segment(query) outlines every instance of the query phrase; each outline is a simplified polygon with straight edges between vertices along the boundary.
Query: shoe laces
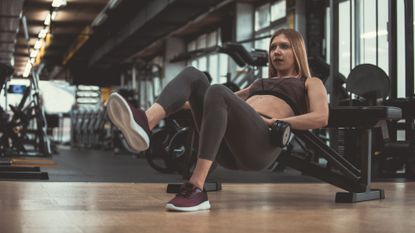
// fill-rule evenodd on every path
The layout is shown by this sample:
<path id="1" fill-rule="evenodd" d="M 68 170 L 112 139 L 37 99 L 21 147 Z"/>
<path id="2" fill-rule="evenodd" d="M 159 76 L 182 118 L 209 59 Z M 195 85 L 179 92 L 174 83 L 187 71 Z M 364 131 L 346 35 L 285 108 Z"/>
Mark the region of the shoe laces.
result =
<path id="1" fill-rule="evenodd" d="M 177 196 L 188 198 L 189 197 L 196 191 L 196 193 L 199 189 L 197 187 L 190 183 L 185 183 L 180 189 L 178 193 L 177 192 Z"/>

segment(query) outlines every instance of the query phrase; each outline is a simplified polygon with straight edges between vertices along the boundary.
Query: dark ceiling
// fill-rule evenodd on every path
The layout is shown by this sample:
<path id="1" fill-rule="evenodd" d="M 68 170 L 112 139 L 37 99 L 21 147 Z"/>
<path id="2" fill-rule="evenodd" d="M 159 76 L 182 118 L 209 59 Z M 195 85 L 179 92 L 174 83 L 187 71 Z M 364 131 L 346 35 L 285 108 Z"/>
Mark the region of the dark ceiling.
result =
<path id="1" fill-rule="evenodd" d="M 51 43 L 46 49 L 43 59 L 49 66 L 60 65 L 63 57 L 71 45 L 85 27 L 91 24 L 95 18 L 106 5 L 109 0 L 68 0 L 67 5 L 56 10 L 56 17 L 52 22 L 50 27 Z M 37 40 L 39 33 L 44 27 L 44 22 L 46 17 L 52 9 L 52 0 L 26 0 L 22 1 L 8 0 L 3 0 L 0 2 L 9 4 L 10 5 L 0 9 L 6 9 L 15 8 L 17 12 L 13 14 L 20 16 L 20 12 L 26 19 L 28 28 L 29 42 L 25 39 L 23 26 L 16 17 L 17 24 L 13 26 L 19 25 L 17 34 L 15 34 L 15 41 L 13 50 L 15 74 L 21 75 L 30 56 L 27 45 L 32 50 Z M 21 1 L 23 5 L 16 3 Z"/>
<path id="2" fill-rule="evenodd" d="M 20 15 L 23 5 L 23 0 L 1 0 L 0 3 L 0 62 L 10 65 L 12 63 L 12 59 L 16 54 L 20 57 L 21 56 L 28 56 L 27 50 L 21 51 L 20 47 L 16 45 L 16 40 L 17 32 L 19 25 L 19 21 Z"/>
<path id="3" fill-rule="evenodd" d="M 15 75 L 21 75 L 30 56 L 27 45 L 33 50 L 40 32 L 44 27 L 45 18 L 52 10 L 57 12 L 56 17 L 50 25 L 50 43 L 43 53 L 42 60 L 46 65 L 48 78 L 56 78 L 63 74 L 71 73 L 74 83 L 95 83 L 110 79 L 122 68 L 122 64 L 127 63 L 133 59 L 148 59 L 163 50 L 163 39 L 171 35 L 189 38 L 214 25 L 218 25 L 225 19 L 231 19 L 234 0 L 118 0 L 67 0 L 67 4 L 56 9 L 51 6 L 52 0 L 0 0 L 0 62 L 9 64 L 14 57 Z M 28 43 L 25 39 L 24 31 L 20 20 L 21 14 L 26 17 L 30 39 Z M 255 2 L 255 0 L 248 0 L 248 2 Z"/>

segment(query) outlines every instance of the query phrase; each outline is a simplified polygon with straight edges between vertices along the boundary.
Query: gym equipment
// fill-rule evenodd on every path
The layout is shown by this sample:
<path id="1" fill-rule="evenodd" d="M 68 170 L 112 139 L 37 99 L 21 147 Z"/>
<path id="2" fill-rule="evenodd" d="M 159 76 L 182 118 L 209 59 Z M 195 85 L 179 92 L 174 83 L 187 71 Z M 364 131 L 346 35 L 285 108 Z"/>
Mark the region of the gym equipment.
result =
<path id="1" fill-rule="evenodd" d="M 372 134 L 373 129 L 381 120 L 396 120 L 402 118 L 402 113 L 401 109 L 395 107 L 377 106 L 370 106 L 368 107 L 342 107 L 330 108 L 330 114 L 328 128 L 344 128 L 357 130 L 358 146 L 359 149 L 357 153 L 360 159 L 360 166 L 356 166 L 347 160 L 340 154 L 327 145 L 323 140 L 309 131 L 303 131 L 293 130 L 294 135 L 300 140 L 309 148 L 315 152 L 311 154 L 281 153 L 278 158 L 277 162 L 290 167 L 317 178 L 343 189 L 349 192 L 340 192 L 336 194 L 335 202 L 348 203 L 382 199 L 385 197 L 383 189 L 370 189 L 371 178 Z M 220 183 L 207 183 L 205 189 L 209 191 L 217 191 L 221 189 Z M 167 192 L 177 192 L 179 184 L 168 184 Z M 314 157 L 323 158 L 328 162 L 325 164 L 317 163 Z"/>
<path id="2" fill-rule="evenodd" d="M 50 142 L 47 133 L 47 125 L 43 108 L 40 103 L 38 83 L 39 78 L 37 73 L 33 71 L 30 77 L 30 86 L 26 87 L 23 93 L 20 103 L 16 106 L 9 105 L 9 106 L 13 113 L 10 119 L 3 123 L 2 132 L 0 139 L 1 154 L 5 155 L 30 156 L 51 156 L 51 151 Z"/>
<path id="3" fill-rule="evenodd" d="M 180 174 L 184 180 L 189 179 L 191 175 L 197 160 L 197 135 L 190 110 L 181 110 L 164 119 L 164 126 L 153 129 L 150 141 L 150 147 L 145 153 L 146 159 L 151 167 L 162 173 L 171 173 L 176 172 Z M 217 167 L 215 162 L 210 171 L 211 172 Z"/>
<path id="4" fill-rule="evenodd" d="M 327 164 L 316 163 L 314 158 L 302 155 L 298 155 L 293 153 L 284 153 L 279 156 L 278 161 L 297 170 L 332 184 L 347 191 L 336 194 L 335 202 L 349 203 L 380 199 L 384 199 L 385 195 L 383 190 L 370 188 L 371 179 L 372 133 L 373 128 L 382 120 L 397 120 L 402 117 L 402 113 L 401 109 L 395 107 L 375 106 L 368 106 L 366 107 L 340 107 L 330 108 L 330 111 L 328 128 L 344 128 L 357 130 L 358 145 L 356 144 L 359 149 L 357 152 L 360 159 L 360 166 L 354 165 L 337 152 L 330 147 L 317 136 L 308 131 L 303 131 L 293 130 L 294 134 L 310 148 L 315 152 L 313 156 L 321 157 L 327 160 Z"/>
<path id="5" fill-rule="evenodd" d="M 2 63 L 0 63 L 0 93 L 1 95 L 1 91 L 6 84 L 7 80 L 12 74 L 14 71 L 12 67 L 4 64 Z M 1 129 L 4 129 L 5 127 L 6 122 L 8 122 L 9 118 L 9 116 L 1 106 L 0 107 L 0 129 L 0 133 L 4 133 Z M 6 97 L 6 91 L 4 94 L 5 94 Z M 6 100 L 6 104 L 7 106 L 7 102 Z"/>
<path id="6" fill-rule="evenodd" d="M 72 108 L 70 115 L 71 117 L 71 146 L 79 148 L 109 149 L 113 149 L 120 135 L 111 124 L 106 115 L 106 108 L 102 103 L 100 89 L 96 86 L 89 86 L 81 85 L 77 87 L 76 96 L 76 102 Z M 116 145 L 122 146 L 122 142 Z"/>
<path id="7" fill-rule="evenodd" d="M 271 144 L 280 147 L 286 147 L 289 142 L 289 140 L 291 136 L 291 127 L 289 123 L 282 121 L 277 120 L 271 125 L 270 130 L 270 140 Z"/>
<path id="8" fill-rule="evenodd" d="M 258 67 L 261 66 L 265 66 L 268 62 L 268 53 L 266 50 L 254 49 L 250 52 L 248 52 L 242 44 L 234 42 L 228 42 L 223 45 L 223 49 L 229 51 L 229 55 L 237 60 L 240 58 L 247 64 Z"/>
<path id="9" fill-rule="evenodd" d="M 388 126 L 390 134 L 390 140 L 385 141 L 383 148 L 380 155 L 381 160 L 379 162 L 379 170 L 380 176 L 400 176 L 396 173 L 404 168 L 405 172 L 404 175 L 408 178 L 415 178 L 415 98 L 412 97 L 400 98 L 384 101 L 384 106 L 394 106 L 402 109 L 402 120 L 389 122 Z M 397 134 L 398 130 L 405 131 L 405 140 L 401 141 L 397 141 Z"/>
<path id="10" fill-rule="evenodd" d="M 0 161 L 0 179 L 48 179 L 48 172 L 42 172 L 39 167 L 15 167 L 12 159 L 8 158 L 4 158 L 4 156 L 9 155 L 12 149 L 16 149 L 17 155 L 22 155 L 23 150 L 25 150 L 23 139 L 25 136 L 27 130 L 26 126 L 29 119 L 33 119 L 33 117 L 27 114 L 33 114 L 32 111 L 24 112 L 22 107 L 29 95 L 31 89 L 25 89 L 23 98 L 21 102 L 21 106 L 11 108 L 14 113 L 11 120 L 10 117 L 0 105 L 0 151 L 2 158 Z M 13 68 L 4 64 L 0 63 L 0 93 L 4 86 L 8 77 L 12 75 L 13 71 Z M 41 127 L 39 118 L 45 115 L 40 116 L 39 108 L 37 104 L 39 102 L 33 102 L 35 105 L 28 109 L 33 109 L 38 127 L 41 134 L 46 132 Z M 42 149 L 47 149 L 46 145 L 42 143 L 48 138 L 42 138 L 37 142 L 42 144 L 38 147 Z M 32 96 L 34 101 L 38 101 L 36 93 Z M 32 85 L 36 88 L 36 85 L 35 81 L 31 81 Z M 5 96 L 6 94 L 6 87 L 4 87 Z M 38 136 L 43 137 L 44 133 Z"/>
<path id="11" fill-rule="evenodd" d="M 0 129 L 0 156 L 10 155 L 27 156 L 51 156 L 51 151 L 49 139 L 47 135 L 47 125 L 44 110 L 40 100 L 39 87 L 39 75 L 45 65 L 40 65 L 35 72 L 35 68 L 31 70 L 31 75 L 29 76 L 30 86 L 23 91 L 23 96 L 21 101 L 17 107 L 10 106 L 13 113 L 11 120 L 7 113 L 7 100 L 6 103 L 6 110 L 3 110 L 0 106 L 0 114 L 2 121 Z M 0 168 L 4 169 L 0 174 L 0 178 L 7 179 L 48 179 L 48 174 L 37 168 L 27 168 L 23 172 L 21 168 L 12 167 L 13 161 L 8 158 L 0 163 L 3 164 Z M 0 63 L 0 92 L 7 79 L 12 75 L 14 71 L 12 67 Z M 25 18 L 23 15 L 22 22 L 26 37 L 28 51 L 29 51 L 27 27 Z M 7 98 L 6 90 L 5 95 Z M 30 98 L 29 102 L 26 101 Z"/>
<path id="12" fill-rule="evenodd" d="M 238 71 L 235 77 L 228 77 L 226 82 L 231 82 L 239 88 L 243 88 L 249 85 L 258 78 L 262 78 L 262 67 L 266 66 L 268 62 L 268 53 L 266 50 L 254 49 L 251 51 L 246 50 L 242 44 L 234 42 L 228 42 L 220 46 L 215 46 L 203 49 L 200 49 L 185 53 L 180 54 L 174 57 L 170 62 L 175 62 L 189 60 L 189 59 L 208 54 L 217 53 L 223 53 L 229 55 L 235 62 L 239 67 L 243 67 L 242 71 Z"/>
<path id="13" fill-rule="evenodd" d="M 197 159 L 197 135 L 194 129 L 193 122 L 189 113 L 187 119 L 191 121 L 183 125 L 179 124 L 173 119 L 166 119 L 164 127 L 154 130 L 151 139 L 150 149 L 146 152 L 146 157 L 152 167 L 161 172 L 169 173 L 175 171 L 179 172 L 185 180 L 191 176 Z M 242 44 L 229 42 L 221 46 L 216 46 L 181 54 L 172 59 L 172 62 L 185 60 L 210 53 L 224 53 L 230 56 L 240 67 L 245 67 L 233 78 L 227 77 L 227 81 L 224 85 L 234 92 L 240 90 L 240 87 L 244 87 L 248 85 L 258 78 L 262 78 L 262 67 L 267 65 L 268 61 L 268 53 L 264 50 L 253 50 L 249 53 Z M 212 183 L 206 183 L 205 188 L 206 191 L 216 191 L 221 189 L 221 184 L 217 182 Z M 179 188 L 181 184 L 169 184 L 167 188 L 167 192 L 176 192 Z M 217 163 L 213 163 L 210 172 L 215 169 Z M 211 79 L 210 74 L 205 72 L 207 77 Z"/>
<path id="14" fill-rule="evenodd" d="M 371 64 L 362 64 L 355 67 L 350 73 L 346 81 L 346 88 L 348 91 L 365 99 L 365 105 L 375 105 L 378 98 L 384 99 L 389 96 L 390 88 L 390 81 L 388 76 L 383 70 L 378 67 Z"/>
<path id="15" fill-rule="evenodd" d="M 415 158 L 414 141 L 413 134 L 414 136 L 415 102 L 412 98 L 403 98 L 386 100 L 390 93 L 390 79 L 384 71 L 378 67 L 370 64 L 362 64 L 357 66 L 352 70 L 347 79 L 346 86 L 347 90 L 358 96 L 358 101 L 353 101 L 354 104 L 358 103 L 359 105 L 368 106 L 378 105 L 382 104 L 388 106 L 394 106 L 402 109 L 402 119 L 406 122 L 402 124 L 397 121 L 384 122 L 377 134 L 374 135 L 376 139 L 373 145 L 374 150 L 373 163 L 373 175 L 380 177 L 400 177 L 399 171 L 405 169 L 405 175 L 408 177 L 415 177 L 413 159 Z M 397 130 L 404 129 L 407 134 L 406 140 L 402 141 L 398 141 L 396 137 Z M 354 153 L 353 147 L 345 146 L 345 156 L 349 156 Z M 352 137 L 349 136 L 347 140 L 351 140 L 353 145 Z"/>
<path id="16" fill-rule="evenodd" d="M 173 135 L 178 131 L 180 127 L 173 119 L 171 123 L 166 123 L 170 120 L 165 118 L 164 122 L 165 122 L 163 127 L 158 127 L 152 130 L 152 134 L 150 138 L 150 144 L 149 148 L 145 153 L 145 157 L 150 166 L 159 172 L 164 173 L 173 173 L 175 169 L 170 158 L 168 150 L 168 146 Z"/>
<path id="17" fill-rule="evenodd" d="M 393 106 L 401 108 L 402 110 L 403 119 L 406 120 L 403 122 L 393 122 L 395 123 L 392 128 L 396 130 L 404 130 L 405 132 L 406 140 L 410 141 L 415 139 L 415 97 L 406 97 L 404 98 L 390 99 L 385 101 L 384 104 L 386 106 Z"/>
<path id="18" fill-rule="evenodd" d="M 78 85 L 76 93 L 76 101 L 70 113 L 71 119 L 71 146 L 79 149 L 86 148 L 102 149 L 107 150 L 112 150 L 116 153 L 121 153 L 126 152 L 129 154 L 136 154 L 135 150 L 132 150 L 119 130 L 111 123 L 106 114 L 106 108 L 101 100 L 101 93 L 99 87 L 95 86 Z M 120 89 L 118 92 L 131 103 L 137 107 L 137 103 L 134 99 L 134 91 L 130 89 Z"/>
<path id="19" fill-rule="evenodd" d="M 25 91 L 27 87 L 26 85 L 9 85 L 8 90 L 7 88 L 7 93 L 16 94 L 24 94 Z"/>
<path id="20" fill-rule="evenodd" d="M 3 63 L 0 63 L 0 88 L 4 85 L 6 78 L 7 78 L 12 75 L 14 71 L 13 67 L 10 66 Z"/>

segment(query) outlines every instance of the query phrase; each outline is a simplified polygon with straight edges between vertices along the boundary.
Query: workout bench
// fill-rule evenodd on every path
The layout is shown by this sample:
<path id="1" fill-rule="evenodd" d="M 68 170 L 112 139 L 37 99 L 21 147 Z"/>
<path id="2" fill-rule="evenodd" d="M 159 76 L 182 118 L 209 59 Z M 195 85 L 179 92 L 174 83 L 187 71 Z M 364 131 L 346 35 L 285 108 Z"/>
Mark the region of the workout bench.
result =
<path id="1" fill-rule="evenodd" d="M 276 162 L 289 166 L 306 174 L 314 177 L 348 191 L 336 193 L 335 201 L 339 203 L 351 203 L 364 201 L 384 199 L 385 195 L 382 189 L 370 189 L 371 177 L 372 131 L 380 121 L 401 119 L 402 113 L 401 108 L 385 106 L 355 107 L 346 106 L 342 107 L 330 108 L 329 122 L 326 128 L 348 128 L 358 130 L 361 164 L 361 169 L 358 168 L 348 161 L 336 151 L 330 147 L 316 135 L 309 131 L 305 131 L 293 130 L 295 136 L 305 143 L 307 147 L 313 150 L 315 154 L 326 159 L 327 163 L 323 166 L 315 162 L 307 156 L 297 155 L 293 153 L 281 153 Z M 204 187 L 205 191 L 218 191 L 222 189 L 221 182 L 207 182 Z M 177 193 L 181 184 L 168 184 L 167 189 L 167 193 Z"/>
<path id="2" fill-rule="evenodd" d="M 330 109 L 329 122 L 327 128 L 351 128 L 358 131 L 359 150 L 361 161 L 361 169 L 358 168 L 344 158 L 314 134 L 309 131 L 303 131 L 293 130 L 295 136 L 305 143 L 307 147 L 313 150 L 317 155 L 326 159 L 328 163 L 323 166 L 314 162 L 308 158 L 303 156 L 298 156 L 293 153 L 282 153 L 278 159 L 278 162 L 282 163 L 306 174 L 317 178 L 347 191 L 336 193 L 335 201 L 341 203 L 351 203 L 372 200 L 384 199 L 385 195 L 383 189 L 370 189 L 371 178 L 372 130 L 379 121 L 388 120 L 396 120 L 401 118 L 402 112 L 400 108 L 394 107 L 376 106 L 370 107 L 338 107 Z"/>

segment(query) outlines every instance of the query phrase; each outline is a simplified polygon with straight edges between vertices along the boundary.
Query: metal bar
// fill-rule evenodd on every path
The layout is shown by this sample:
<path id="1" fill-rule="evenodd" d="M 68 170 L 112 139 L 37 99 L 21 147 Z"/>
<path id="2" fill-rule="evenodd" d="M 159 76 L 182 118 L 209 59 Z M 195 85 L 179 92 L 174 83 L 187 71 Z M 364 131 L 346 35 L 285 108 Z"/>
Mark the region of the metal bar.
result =
<path id="1" fill-rule="evenodd" d="M 137 70 L 134 64 L 131 69 L 133 70 L 131 70 L 132 74 L 131 76 L 132 80 L 132 88 L 136 93 L 137 83 L 137 76 L 136 74 Z"/>
<path id="2" fill-rule="evenodd" d="M 361 145 L 365 145 L 360 148 L 361 155 L 360 153 L 361 159 L 361 173 L 362 177 L 360 182 L 365 185 L 366 185 L 366 191 L 367 191 L 371 190 L 369 186 L 371 182 L 371 164 L 372 158 L 371 160 L 372 150 L 372 130 L 370 129 L 364 129 L 359 133 Z"/>
<path id="3" fill-rule="evenodd" d="M 379 33 L 378 24 L 378 17 L 379 19 L 378 10 L 378 0 L 376 0 L 375 3 L 375 11 L 376 11 L 375 15 L 375 19 L 376 27 L 375 25 L 376 35 L 375 39 L 376 41 L 376 66 L 378 66 L 379 62 L 379 56 L 378 58 L 379 52 L 379 44 L 378 31 Z"/>
<path id="4" fill-rule="evenodd" d="M 354 67 L 352 63 L 353 63 L 353 15 L 352 6 L 353 0 L 350 0 L 349 3 L 349 15 L 350 13 L 349 22 L 349 27 L 350 25 L 349 32 L 349 41 L 350 39 L 349 51 L 350 55 L 349 60 L 349 67 L 351 71 L 353 66 Z"/>
<path id="5" fill-rule="evenodd" d="M 389 44 L 388 48 L 389 52 L 389 76 L 391 79 L 391 98 L 397 98 L 397 86 L 398 88 L 397 81 L 397 2 L 394 0 L 389 0 L 388 5 L 389 14 L 388 15 L 388 38 Z"/>
<path id="6" fill-rule="evenodd" d="M 120 86 L 123 88 L 125 85 L 125 75 L 123 74 L 121 74 L 120 81 Z"/>
<path id="7" fill-rule="evenodd" d="M 359 64 L 360 64 L 360 23 L 360 1 L 356 0 L 354 0 L 354 9 L 355 25 L 354 23 L 355 29 L 355 34 L 354 38 L 355 48 L 355 60 L 354 64 L 355 66 Z"/>
<path id="8" fill-rule="evenodd" d="M 305 175 L 309 175 L 316 178 L 348 191 L 351 192 L 365 192 L 365 186 L 363 186 L 357 181 L 344 176 L 338 173 L 336 173 L 328 169 L 317 165 L 293 155 L 287 155 L 283 154 L 279 157 L 278 161 L 284 164 L 304 173 Z"/>
<path id="9" fill-rule="evenodd" d="M 414 23 L 413 8 L 413 0 L 404 0 L 405 8 L 405 58 L 406 80 L 406 97 L 410 97 L 414 96 L 414 40 L 414 28 L 413 21 Z"/>
<path id="10" fill-rule="evenodd" d="M 312 146 L 316 150 L 322 153 L 320 155 L 327 159 L 330 163 L 335 165 L 340 171 L 344 173 L 344 175 L 349 177 L 355 180 L 359 180 L 361 175 L 359 170 L 355 167 L 348 161 L 342 157 L 335 151 L 331 148 L 326 145 L 322 142 L 314 135 L 310 132 L 306 131 L 305 132 L 297 133 L 295 135 L 305 142 L 308 146 Z"/>
<path id="11" fill-rule="evenodd" d="M 323 150 L 332 157 L 332 158 L 340 163 L 348 169 L 358 177 L 362 176 L 361 175 L 361 171 L 357 168 L 355 166 L 342 156 L 336 151 L 330 147 L 328 146 L 316 136 L 310 132 L 307 131 L 308 139 L 309 140 L 319 147 L 319 149 L 321 149 Z"/>
<path id="12" fill-rule="evenodd" d="M 330 98 L 330 102 L 332 106 L 337 106 L 339 101 L 338 96 L 339 89 L 338 91 L 340 81 L 336 77 L 339 70 L 339 60 L 338 62 L 339 54 L 339 35 L 338 37 L 339 31 L 339 5 L 338 0 L 330 0 L 330 5 L 331 13 L 330 17 L 331 23 L 331 31 L 330 38 L 331 46 L 330 44 L 331 49 L 330 64 L 330 75 L 329 79 L 331 79 L 331 85 L 329 86 Z"/>

